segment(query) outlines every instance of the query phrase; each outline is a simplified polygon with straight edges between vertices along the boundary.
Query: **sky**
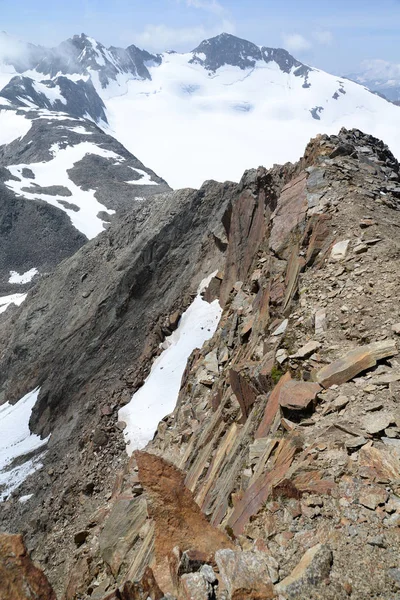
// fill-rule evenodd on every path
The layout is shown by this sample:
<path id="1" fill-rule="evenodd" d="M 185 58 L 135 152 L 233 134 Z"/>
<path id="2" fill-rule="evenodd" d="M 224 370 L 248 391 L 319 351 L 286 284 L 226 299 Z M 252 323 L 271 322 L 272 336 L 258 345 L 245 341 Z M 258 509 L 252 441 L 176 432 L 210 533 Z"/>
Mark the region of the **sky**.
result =
<path id="1" fill-rule="evenodd" d="M 225 31 L 249 40 L 259 45 L 285 48 L 301 61 L 339 75 L 360 71 L 363 61 L 381 60 L 400 65 L 400 0 L 246 0 L 34 0 L 0 0 L 1 29 L 23 40 L 52 47 L 76 33 L 86 33 L 106 45 L 127 46 L 133 43 L 152 51 L 176 50 L 187 51 L 195 47 L 204 39 Z"/>

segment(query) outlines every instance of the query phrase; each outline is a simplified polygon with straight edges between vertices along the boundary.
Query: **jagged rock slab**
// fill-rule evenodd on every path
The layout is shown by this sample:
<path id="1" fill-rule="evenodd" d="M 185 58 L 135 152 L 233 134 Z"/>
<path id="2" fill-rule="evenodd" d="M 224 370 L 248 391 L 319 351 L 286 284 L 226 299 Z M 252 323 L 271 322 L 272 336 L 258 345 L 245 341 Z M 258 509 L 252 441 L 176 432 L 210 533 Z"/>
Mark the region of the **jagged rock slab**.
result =
<path id="1" fill-rule="evenodd" d="M 170 574 L 166 571 L 165 560 L 176 546 L 182 551 L 194 548 L 198 551 L 210 556 L 219 548 L 233 548 L 233 543 L 225 534 L 209 523 L 194 500 L 192 493 L 185 485 L 185 475 L 175 467 L 156 455 L 137 451 L 135 455 L 139 469 L 139 477 L 142 484 L 147 493 L 148 500 L 149 514 L 155 523 L 155 572 L 157 581 L 164 582 L 170 578 Z"/>
<path id="2" fill-rule="evenodd" d="M 333 560 L 333 555 L 331 549 L 327 546 L 319 544 L 307 550 L 300 562 L 288 577 L 281 581 L 276 587 L 277 591 L 292 598 L 296 598 L 300 594 L 304 593 L 310 585 L 314 586 L 321 582 L 329 576 Z"/>
<path id="3" fill-rule="evenodd" d="M 397 355 L 397 347 L 395 341 L 389 340 L 380 342 L 376 342 L 366 346 L 362 346 L 351 351 L 336 361 L 318 371 L 316 379 L 323 387 L 327 388 L 333 385 L 340 385 L 350 380 L 360 373 L 376 365 L 379 360 Z"/>
<path id="4" fill-rule="evenodd" d="M 301 447 L 301 440 L 296 433 L 292 432 L 292 434 L 281 441 L 275 453 L 273 461 L 268 471 L 264 474 L 247 489 L 241 499 L 234 508 L 229 520 L 229 524 L 236 536 L 242 533 L 251 516 L 255 515 L 267 500 L 272 492 L 273 487 L 279 484 L 285 477 L 291 465 L 295 455 Z"/>

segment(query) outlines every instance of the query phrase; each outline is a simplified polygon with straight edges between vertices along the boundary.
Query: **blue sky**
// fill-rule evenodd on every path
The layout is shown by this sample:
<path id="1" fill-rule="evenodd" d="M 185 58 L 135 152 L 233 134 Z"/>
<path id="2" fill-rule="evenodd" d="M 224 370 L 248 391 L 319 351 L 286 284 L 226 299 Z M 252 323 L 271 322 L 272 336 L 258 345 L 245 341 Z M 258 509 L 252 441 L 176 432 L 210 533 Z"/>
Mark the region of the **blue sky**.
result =
<path id="1" fill-rule="evenodd" d="M 126 46 L 133 43 L 153 51 L 161 51 L 167 49 L 190 50 L 203 39 L 227 31 L 263 45 L 286 48 L 302 61 L 338 74 L 346 74 L 358 69 L 363 60 L 380 59 L 400 64 L 400 0 L 249 0 L 33 0 L 0 0 L 1 29 L 24 40 L 53 46 L 75 33 L 85 32 L 107 45 Z"/>

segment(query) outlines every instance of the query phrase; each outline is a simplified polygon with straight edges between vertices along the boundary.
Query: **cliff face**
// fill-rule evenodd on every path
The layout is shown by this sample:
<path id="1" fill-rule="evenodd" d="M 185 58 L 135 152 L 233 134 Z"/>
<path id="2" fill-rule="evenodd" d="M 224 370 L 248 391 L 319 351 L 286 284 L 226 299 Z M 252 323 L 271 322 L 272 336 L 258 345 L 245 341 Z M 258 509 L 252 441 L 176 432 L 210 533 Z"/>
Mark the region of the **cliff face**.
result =
<path id="1" fill-rule="evenodd" d="M 398 554 L 400 515 L 400 361 L 398 355 L 400 324 L 399 256 L 400 198 L 399 165 L 382 142 L 359 132 L 342 130 L 338 136 L 315 138 L 298 164 L 248 172 L 220 213 L 228 238 L 224 259 L 213 252 L 213 267 L 220 260 L 221 274 L 211 283 L 208 294 L 218 295 L 224 312 L 214 337 L 190 356 L 175 411 L 160 423 L 154 440 L 121 469 L 106 504 L 83 523 L 82 542 L 71 559 L 65 599 L 106 598 L 250 599 L 285 598 L 329 599 L 395 597 L 400 585 Z M 55 571 L 49 558 L 48 574 L 55 580 Z"/>

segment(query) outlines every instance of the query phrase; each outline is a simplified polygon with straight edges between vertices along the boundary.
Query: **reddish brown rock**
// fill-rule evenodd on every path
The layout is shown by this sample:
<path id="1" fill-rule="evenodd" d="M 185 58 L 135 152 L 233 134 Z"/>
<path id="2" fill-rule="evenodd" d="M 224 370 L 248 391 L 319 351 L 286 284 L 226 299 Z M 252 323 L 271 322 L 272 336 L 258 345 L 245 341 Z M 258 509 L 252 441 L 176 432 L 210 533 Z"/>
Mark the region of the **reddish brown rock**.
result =
<path id="1" fill-rule="evenodd" d="M 87 557 L 83 557 L 79 558 L 70 571 L 65 593 L 65 600 L 74 600 L 77 596 L 78 598 L 85 593 L 91 578 L 90 575 L 90 564 Z"/>
<path id="2" fill-rule="evenodd" d="M 246 377 L 244 372 L 240 372 L 237 368 L 233 369 L 230 369 L 229 374 L 230 384 L 242 410 L 242 416 L 246 419 L 250 412 L 251 408 L 255 402 L 258 395 L 258 393 L 256 389 Z"/>
<path id="3" fill-rule="evenodd" d="M 275 254 L 279 255 L 284 249 L 290 245 L 290 235 L 304 219 L 307 211 L 306 186 L 307 174 L 304 172 L 297 177 L 290 181 L 283 189 L 277 204 L 277 207 L 273 216 L 273 225 L 270 237 L 270 247 Z"/>
<path id="4" fill-rule="evenodd" d="M 281 390 L 288 381 L 291 381 L 291 377 L 289 371 L 286 374 L 282 376 L 278 383 L 272 391 L 270 395 L 265 409 L 263 418 L 257 430 L 255 437 L 256 439 L 261 438 L 267 436 L 274 421 L 277 413 L 279 410 L 279 403 Z"/>
<path id="5" fill-rule="evenodd" d="M 332 216 L 325 214 L 319 214 L 317 215 L 312 215 L 308 223 L 307 228 L 303 237 L 303 243 L 305 243 L 308 238 L 308 244 L 306 258 L 306 263 L 308 266 L 312 265 L 320 252 L 326 247 L 329 230 L 328 227 L 328 223 Z"/>
<path id="6" fill-rule="evenodd" d="M 279 397 L 280 406 L 289 410 L 298 411 L 308 409 L 310 405 L 314 402 L 317 395 L 322 389 L 320 385 L 316 383 L 312 383 L 294 380 L 289 380 L 282 385 Z"/>
<path id="7" fill-rule="evenodd" d="M 154 572 L 158 583 L 165 591 L 171 591 L 164 586 L 172 586 L 171 578 L 167 558 L 176 546 L 183 551 L 193 548 L 202 553 L 210 554 L 221 548 L 229 548 L 233 545 L 230 539 L 221 531 L 211 525 L 196 503 L 191 492 L 185 485 L 185 474 L 160 457 L 149 453 L 136 451 L 135 455 L 139 471 L 139 479 L 147 493 L 149 514 L 155 523 L 155 563 Z"/>
<path id="8" fill-rule="evenodd" d="M 131 582 L 129 581 L 125 583 L 120 591 L 120 596 L 121 600 L 161 600 L 164 596 L 155 579 L 152 569 L 147 567 L 140 582 Z"/>
<path id="9" fill-rule="evenodd" d="M 392 340 L 384 340 L 384 341 L 372 343 L 368 345 L 359 347 L 349 352 L 341 358 L 321 369 L 317 374 L 316 379 L 323 387 L 327 388 L 335 384 L 340 385 L 350 380 L 363 371 L 376 365 L 378 361 L 396 355 L 397 351 L 396 343 Z"/>
<path id="10" fill-rule="evenodd" d="M 265 235 L 264 202 L 265 200 L 264 194 L 261 192 L 255 196 L 249 190 L 245 190 L 241 195 L 233 207 L 230 225 L 229 238 L 229 243 L 227 251 L 225 271 L 221 287 L 220 297 L 221 305 L 224 306 L 231 290 L 236 281 L 244 281 L 248 275 L 258 248 Z"/>
<path id="11" fill-rule="evenodd" d="M 35 566 L 28 555 L 21 535 L 16 535 L 0 534 L 0 600 L 56 600 L 56 596 L 43 572 Z"/>
<path id="12" fill-rule="evenodd" d="M 282 439 L 275 453 L 271 467 L 256 480 L 245 492 L 242 498 L 235 507 L 229 519 L 229 524 L 232 530 L 235 535 L 240 535 L 243 531 L 251 516 L 255 515 L 265 503 L 268 499 L 274 487 L 278 485 L 286 477 L 295 455 L 302 448 L 302 440 L 295 432 L 291 432 L 286 438 Z"/>
<path id="13" fill-rule="evenodd" d="M 298 288 L 298 281 L 300 273 L 304 267 L 305 263 L 305 259 L 301 256 L 298 257 L 299 249 L 296 245 L 289 258 L 286 272 L 285 285 L 285 296 L 282 309 L 286 311 L 290 304 Z"/>
<path id="14" fill-rule="evenodd" d="M 389 449 L 379 449 L 373 446 L 365 445 L 359 452 L 359 467 L 363 475 L 374 481 L 382 483 L 388 483 L 392 481 L 400 479 L 400 457 Z"/>

